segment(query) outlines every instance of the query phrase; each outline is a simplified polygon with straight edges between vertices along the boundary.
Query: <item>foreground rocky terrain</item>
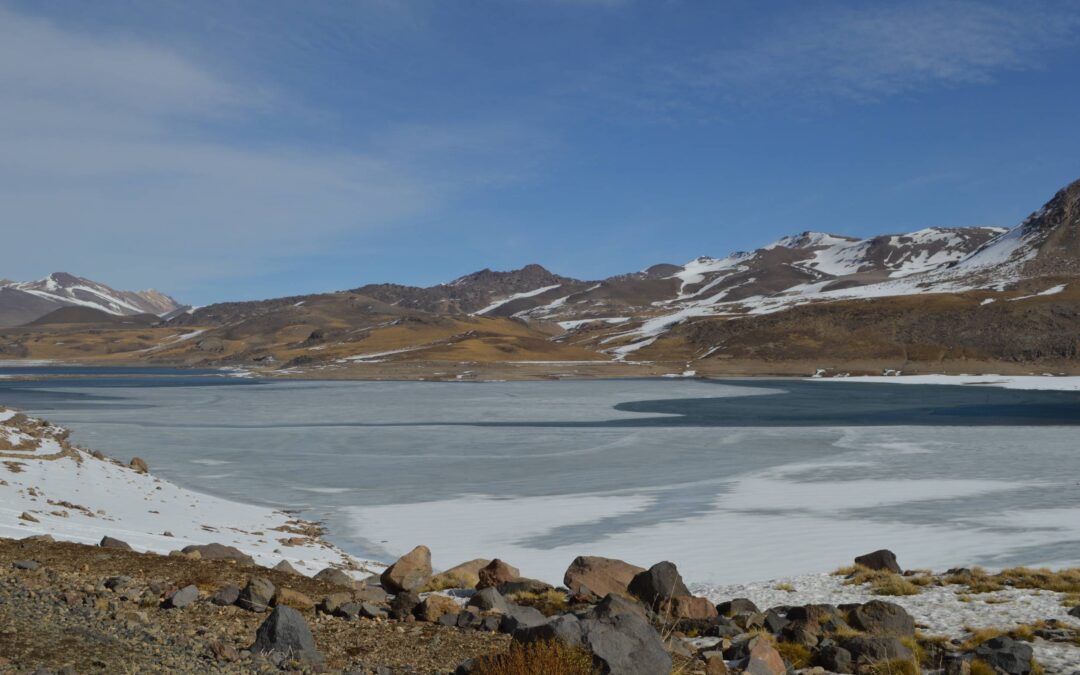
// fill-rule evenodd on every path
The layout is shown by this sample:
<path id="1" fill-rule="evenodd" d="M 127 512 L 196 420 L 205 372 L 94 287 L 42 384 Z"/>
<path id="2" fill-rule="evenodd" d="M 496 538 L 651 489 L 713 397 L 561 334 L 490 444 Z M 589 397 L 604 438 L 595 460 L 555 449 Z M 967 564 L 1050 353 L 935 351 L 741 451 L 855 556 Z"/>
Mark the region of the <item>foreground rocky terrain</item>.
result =
<path id="1" fill-rule="evenodd" d="M 759 606 L 744 597 L 715 602 L 691 594 L 670 561 L 644 569 L 616 560 L 582 556 L 571 563 L 560 588 L 520 576 L 505 561 L 474 560 L 440 574 L 432 574 L 428 549 L 419 546 L 378 576 L 359 582 L 330 567 L 310 579 L 283 565 L 271 569 L 255 566 L 237 550 L 212 545 L 167 555 L 133 552 L 111 538 L 94 547 L 35 538 L 0 541 L 0 672 L 26 673 L 139 672 L 201 672 L 500 673 L 619 673 L 648 675 L 674 673 L 852 673 L 869 674 L 937 672 L 982 675 L 1072 674 L 1080 662 L 1080 621 L 1041 620 L 985 630 L 955 626 L 954 636 L 926 633 L 906 609 L 890 601 L 893 594 L 916 598 L 921 588 L 943 587 L 957 594 L 976 595 L 1007 587 L 1037 594 L 1071 590 L 1060 598 L 1080 603 L 1080 571 L 1057 573 L 1015 570 L 994 576 L 975 570 L 952 570 L 948 574 L 898 573 L 895 557 L 883 550 L 864 557 L 838 579 L 880 596 L 862 603 Z"/>

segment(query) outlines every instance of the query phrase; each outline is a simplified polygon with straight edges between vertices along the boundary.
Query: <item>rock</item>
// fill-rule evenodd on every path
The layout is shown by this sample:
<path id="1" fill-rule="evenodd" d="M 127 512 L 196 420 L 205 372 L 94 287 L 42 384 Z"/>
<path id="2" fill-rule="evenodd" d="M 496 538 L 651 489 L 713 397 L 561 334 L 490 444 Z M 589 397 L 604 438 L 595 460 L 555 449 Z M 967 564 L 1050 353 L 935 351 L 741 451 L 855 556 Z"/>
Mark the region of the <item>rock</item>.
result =
<path id="1" fill-rule="evenodd" d="M 337 592 L 326 596 L 318 605 L 319 611 L 328 614 L 334 614 L 338 608 L 345 604 L 353 601 L 352 594 L 344 592 Z"/>
<path id="2" fill-rule="evenodd" d="M 520 577 L 499 585 L 497 589 L 503 596 L 509 596 L 520 593 L 543 594 L 548 592 L 554 590 L 554 587 L 542 581 L 523 577 Z"/>
<path id="3" fill-rule="evenodd" d="M 169 596 L 165 603 L 165 607 L 179 609 L 183 608 L 198 600 L 199 596 L 199 589 L 194 585 L 188 585 Z"/>
<path id="4" fill-rule="evenodd" d="M 898 563 L 894 553 L 886 549 L 882 549 L 863 555 L 859 556 L 854 559 L 855 564 L 874 570 L 878 570 L 892 572 L 898 574 L 902 574 L 902 570 Z"/>
<path id="5" fill-rule="evenodd" d="M 898 605 L 886 601 L 873 600 L 857 607 L 850 614 L 853 627 L 873 635 L 881 635 L 899 637 L 907 637 L 914 636 L 915 630 L 914 618 Z"/>
<path id="6" fill-rule="evenodd" d="M 999 673 L 1006 675 L 1029 675 L 1031 671 L 1031 663 L 1033 656 L 1033 651 L 1031 646 L 1025 643 L 1014 640 L 1007 636 L 1000 636 L 982 643 L 974 651 L 974 656 L 993 668 Z"/>
<path id="7" fill-rule="evenodd" d="M 357 584 L 355 579 L 342 570 L 330 567 L 322 570 L 315 575 L 314 579 L 333 585 L 351 589 L 355 589 Z"/>
<path id="8" fill-rule="evenodd" d="M 518 569 L 496 558 L 478 572 L 478 582 L 476 586 L 477 591 L 490 587 L 497 587 L 507 582 L 520 577 L 520 573 Z"/>
<path id="9" fill-rule="evenodd" d="M 129 467 L 139 473 L 145 474 L 149 472 L 148 466 L 146 462 L 142 458 L 138 457 L 133 457 L 129 463 Z"/>
<path id="10" fill-rule="evenodd" d="M 130 545 L 123 541 L 109 536 L 104 536 L 99 543 L 99 546 L 103 548 L 126 550 L 132 550 Z"/>
<path id="11" fill-rule="evenodd" d="M 239 598 L 240 590 L 236 585 L 228 584 L 218 589 L 211 598 L 211 602 L 216 605 L 223 606 L 229 606 L 235 604 Z"/>
<path id="12" fill-rule="evenodd" d="M 228 645 L 216 640 L 212 640 L 208 645 L 212 655 L 216 660 L 224 662 L 234 662 L 240 659 L 240 655 L 238 651 L 235 647 Z"/>
<path id="13" fill-rule="evenodd" d="M 729 670 L 722 656 L 713 654 L 705 660 L 705 675 L 729 675 Z"/>
<path id="14" fill-rule="evenodd" d="M 822 667 L 831 673 L 848 674 L 853 673 L 853 665 L 851 653 L 831 640 L 824 640 L 818 644 L 812 660 L 813 665 Z"/>
<path id="15" fill-rule="evenodd" d="M 650 606 L 655 607 L 662 601 L 674 597 L 691 595 L 684 583 L 675 565 L 667 561 L 663 561 L 636 575 L 631 581 L 628 587 L 630 592 Z"/>
<path id="16" fill-rule="evenodd" d="M 819 624 L 813 622 L 803 621 L 794 621 L 785 626 L 782 630 L 783 641 L 801 645 L 812 649 L 818 644 L 821 633 L 821 629 Z"/>
<path id="17" fill-rule="evenodd" d="M 777 610 L 770 609 L 764 613 L 763 626 L 767 631 L 773 634 L 778 634 L 791 622 Z"/>
<path id="18" fill-rule="evenodd" d="M 342 604 L 334 609 L 332 614 L 337 617 L 349 620 L 355 620 L 360 616 L 362 609 L 362 604 L 350 601 Z"/>
<path id="19" fill-rule="evenodd" d="M 758 640 L 752 647 L 746 661 L 742 666 L 745 675 L 785 675 L 787 668 L 782 657 L 773 645 L 766 640 Z"/>
<path id="20" fill-rule="evenodd" d="M 432 577 L 425 586 L 425 590 L 441 590 L 449 588 L 455 588 L 470 589 L 475 588 L 479 580 L 478 571 L 492 562 L 487 559 L 474 559 L 451 568 Z"/>
<path id="21" fill-rule="evenodd" d="M 39 542 L 55 542 L 55 538 L 50 535 L 46 534 L 42 534 L 38 535 L 34 535 L 28 536 L 19 540 L 19 541 L 30 542 L 38 541 Z"/>
<path id="22" fill-rule="evenodd" d="M 622 595 L 611 593 L 606 596 L 597 604 L 590 611 L 594 618 L 610 618 L 625 613 L 632 613 L 643 618 L 647 618 L 647 614 L 645 609 L 641 604 Z"/>
<path id="23" fill-rule="evenodd" d="M 13 562 L 12 564 L 15 569 L 34 571 L 40 567 L 40 563 L 34 560 L 18 560 Z"/>
<path id="24" fill-rule="evenodd" d="M 751 600 L 743 598 L 738 598 L 718 604 L 716 608 L 720 616 L 729 618 L 738 614 L 751 614 L 762 612 Z"/>
<path id="25" fill-rule="evenodd" d="M 415 609 L 421 602 L 418 594 L 412 591 L 404 591 L 394 596 L 390 603 L 390 616 L 397 620 L 403 620 L 407 617 L 412 616 Z"/>
<path id="26" fill-rule="evenodd" d="M 438 621 L 441 616 L 448 614 L 452 614 L 456 615 L 461 609 L 457 602 L 451 598 L 443 595 L 432 594 L 428 596 L 418 605 L 414 611 L 414 615 L 420 620 L 434 623 Z"/>
<path id="27" fill-rule="evenodd" d="M 360 616 L 371 619 L 384 618 L 388 618 L 388 612 L 384 609 L 378 606 L 368 602 L 362 602 L 360 605 Z"/>
<path id="28" fill-rule="evenodd" d="M 235 547 L 225 545 L 218 543 L 212 543 L 203 545 L 189 545 L 180 550 L 182 553 L 189 554 L 197 552 L 202 560 L 231 560 L 240 564 L 251 565 L 255 564 L 253 558 Z"/>
<path id="29" fill-rule="evenodd" d="M 500 630 L 505 633 L 513 635 L 517 631 L 527 628 L 531 628 L 546 623 L 548 619 L 536 608 L 507 603 L 507 609 L 500 623 Z"/>
<path id="30" fill-rule="evenodd" d="M 286 660 L 295 660 L 311 664 L 321 664 L 325 659 L 316 647 L 311 631 L 300 613 L 295 609 L 283 605 L 275 608 L 270 615 L 257 630 L 256 639 L 249 651 L 256 653 L 272 654 Z"/>
<path id="31" fill-rule="evenodd" d="M 37 523 L 41 522 L 35 517 L 27 512 L 22 512 L 18 518 L 27 522 Z"/>
<path id="32" fill-rule="evenodd" d="M 301 575 L 301 573 L 297 570 L 286 560 L 282 560 L 276 565 L 272 569 L 279 572 L 296 575 Z"/>
<path id="33" fill-rule="evenodd" d="M 308 596 L 301 592 L 286 588 L 277 588 L 271 600 L 271 604 L 274 606 L 284 605 L 302 611 L 309 611 L 313 609 L 315 605 L 314 601 Z"/>
<path id="34" fill-rule="evenodd" d="M 1080 618 L 1080 606 L 1076 606 L 1069 610 L 1068 613 L 1071 617 Z"/>
<path id="35" fill-rule="evenodd" d="M 636 575 L 646 570 L 621 560 L 595 556 L 578 556 L 570 565 L 564 575 L 563 582 L 565 587 L 570 590 L 571 595 L 583 601 L 595 601 L 611 593 L 628 593 L 628 586 Z"/>
<path id="36" fill-rule="evenodd" d="M 431 551 L 425 546 L 417 546 L 408 553 L 401 557 L 380 574 L 381 585 L 389 591 L 394 592 L 417 590 L 424 586 L 432 575 L 431 558 Z"/>
<path id="37" fill-rule="evenodd" d="M 679 596 L 662 601 L 660 605 L 660 611 L 675 619 L 708 620 L 716 618 L 718 614 L 716 607 L 706 598 L 687 596 Z"/>
<path id="38" fill-rule="evenodd" d="M 243 609 L 256 612 L 263 612 L 269 609 L 276 590 L 272 582 L 264 577 L 252 577 L 240 593 L 236 604 Z"/>
<path id="39" fill-rule="evenodd" d="M 877 663 L 894 659 L 902 659 L 909 660 L 913 658 L 913 653 L 898 638 L 891 636 L 859 636 L 844 641 L 843 647 L 850 652 L 853 661 L 857 664 Z"/>
<path id="40" fill-rule="evenodd" d="M 514 631 L 514 639 L 524 642 L 553 639 L 587 650 L 602 668 L 602 672 L 623 675 L 667 675 L 671 672 L 672 662 L 658 633 L 643 617 L 633 611 L 618 611 L 621 606 L 611 602 L 603 612 L 594 611 L 585 612 L 580 619 L 572 614 L 560 615 L 543 624 Z M 615 597 L 611 593 L 606 598 Z"/>
<path id="41" fill-rule="evenodd" d="M 483 611 L 494 612 L 501 614 L 507 613 L 507 602 L 503 596 L 494 588 L 489 587 L 479 591 L 470 598 L 467 605 L 471 607 L 475 607 Z"/>
<path id="42" fill-rule="evenodd" d="M 354 591 L 354 597 L 358 600 L 366 602 L 384 603 L 388 601 L 389 595 L 381 588 L 377 586 L 366 586 Z"/>
<path id="43" fill-rule="evenodd" d="M 751 651 L 758 642 L 767 641 L 764 637 L 757 635 L 747 634 L 733 641 L 731 645 L 723 651 L 725 657 L 729 660 L 743 660 L 748 659 Z"/>

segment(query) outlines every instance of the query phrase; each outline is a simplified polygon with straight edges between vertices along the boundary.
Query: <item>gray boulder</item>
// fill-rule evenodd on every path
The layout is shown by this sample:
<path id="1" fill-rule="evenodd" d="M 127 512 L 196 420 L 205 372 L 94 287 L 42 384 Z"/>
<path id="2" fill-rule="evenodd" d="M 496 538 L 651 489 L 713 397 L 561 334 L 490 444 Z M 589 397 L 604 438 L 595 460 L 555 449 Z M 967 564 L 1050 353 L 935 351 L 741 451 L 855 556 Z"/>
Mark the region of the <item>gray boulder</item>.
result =
<path id="1" fill-rule="evenodd" d="M 242 564 L 251 565 L 255 564 L 253 558 L 235 547 L 225 545 L 218 543 L 211 543 L 203 545 L 190 545 L 181 549 L 181 552 L 188 554 L 195 552 L 199 553 L 199 557 L 204 560 L 230 560 Z"/>
<path id="2" fill-rule="evenodd" d="M 514 632 L 514 639 L 525 643 L 543 640 L 555 640 L 587 650 L 603 673 L 623 675 L 667 675 L 671 672 L 672 662 L 657 632 L 640 613 L 640 608 L 631 609 L 632 603 L 625 605 L 612 601 L 603 606 L 586 612 L 579 617 L 572 614 L 563 614 L 536 626 L 523 627 Z"/>
<path id="3" fill-rule="evenodd" d="M 345 588 L 353 589 L 356 588 L 356 582 L 350 575 L 339 569 L 330 567 L 322 570 L 315 575 L 314 579 Z"/>
<path id="4" fill-rule="evenodd" d="M 851 652 L 840 646 L 831 639 L 825 639 L 818 644 L 813 656 L 812 664 L 823 668 L 831 673 L 848 674 L 853 673 L 853 662 Z"/>
<path id="5" fill-rule="evenodd" d="M 412 615 L 414 611 L 420 604 L 421 600 L 418 594 L 412 591 L 403 591 L 394 596 L 390 603 L 390 616 L 395 619 L 399 620 L 403 620 Z"/>
<path id="6" fill-rule="evenodd" d="M 739 614 L 755 614 L 761 611 L 751 600 L 743 598 L 737 598 L 735 599 L 723 602 L 717 605 L 717 610 L 720 616 L 729 618 Z"/>
<path id="7" fill-rule="evenodd" d="M 186 607 L 199 599 L 199 589 L 194 585 L 188 585 L 172 594 L 165 602 L 165 607 L 179 609 Z"/>
<path id="8" fill-rule="evenodd" d="M 1080 606 L 1076 606 L 1069 610 L 1068 613 L 1071 617 L 1080 618 Z"/>
<path id="9" fill-rule="evenodd" d="M 909 660 L 914 658 L 914 653 L 896 637 L 888 636 L 858 636 L 845 641 L 843 645 L 850 653 L 853 660 L 858 664 L 883 662 L 895 659 L 902 659 Z"/>
<path id="10" fill-rule="evenodd" d="M 123 541 L 109 536 L 104 536 L 99 544 L 100 547 L 105 548 L 125 550 L 132 550 L 130 545 Z"/>
<path id="11" fill-rule="evenodd" d="M 859 556 L 854 559 L 855 564 L 874 570 L 878 570 L 892 572 L 898 574 L 902 574 L 902 570 L 898 563 L 894 553 L 886 549 L 882 549 L 863 555 Z"/>
<path id="12" fill-rule="evenodd" d="M 227 584 L 216 591 L 211 598 L 211 602 L 216 605 L 223 606 L 229 606 L 235 604 L 239 598 L 241 589 L 235 585 Z"/>
<path id="13" fill-rule="evenodd" d="M 508 604 L 504 597 L 493 587 L 489 587 L 477 592 L 466 604 L 471 607 L 475 607 L 482 611 L 487 611 L 505 614 L 508 612 Z"/>
<path id="14" fill-rule="evenodd" d="M 987 641 L 979 645 L 974 651 L 974 656 L 993 668 L 999 673 L 1010 675 L 1029 675 L 1031 671 L 1031 664 L 1033 656 L 1033 650 L 1031 646 L 1023 642 L 1016 641 L 1007 636 L 1000 636 Z"/>
<path id="15" fill-rule="evenodd" d="M 663 561 L 636 575 L 631 581 L 628 588 L 631 593 L 653 607 L 657 606 L 660 602 L 675 597 L 685 597 L 691 595 L 684 583 L 675 565 L 667 561 Z"/>
<path id="16" fill-rule="evenodd" d="M 500 625 L 500 630 L 505 633 L 513 635 L 519 630 L 541 625 L 547 622 L 547 618 L 536 608 L 507 603 L 506 611 L 501 620 Z"/>
<path id="17" fill-rule="evenodd" d="M 254 653 L 270 654 L 285 661 L 294 660 L 310 664 L 322 664 L 325 659 L 316 647 L 311 631 L 299 611 L 287 606 L 282 605 L 274 608 L 270 615 L 257 630 L 256 639 L 250 650 Z"/>
<path id="18" fill-rule="evenodd" d="M 850 612 L 853 627 L 873 635 L 880 635 L 898 637 L 909 637 L 915 635 L 915 625 L 914 618 L 898 605 L 884 601 L 874 600 L 857 607 Z"/>
<path id="19" fill-rule="evenodd" d="M 239 594 L 236 605 L 244 609 L 256 612 L 263 612 L 268 610 L 276 589 L 272 582 L 264 577 L 252 577 L 244 588 Z"/>
<path id="20" fill-rule="evenodd" d="M 20 570 L 33 571 L 37 570 L 41 564 L 34 560 L 17 560 L 12 563 L 13 567 Z"/>

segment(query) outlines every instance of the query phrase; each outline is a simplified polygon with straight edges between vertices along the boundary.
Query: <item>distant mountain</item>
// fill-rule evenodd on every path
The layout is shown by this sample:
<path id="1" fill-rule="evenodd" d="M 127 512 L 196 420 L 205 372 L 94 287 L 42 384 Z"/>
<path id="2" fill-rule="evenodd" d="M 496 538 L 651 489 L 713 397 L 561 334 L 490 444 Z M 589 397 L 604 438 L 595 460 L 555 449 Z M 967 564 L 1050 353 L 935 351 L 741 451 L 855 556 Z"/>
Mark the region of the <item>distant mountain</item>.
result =
<path id="1" fill-rule="evenodd" d="M 41 280 L 26 282 L 6 282 L 0 286 L 0 327 L 9 327 L 29 323 L 61 308 L 75 306 L 99 310 L 111 315 L 122 316 L 148 314 L 161 316 L 181 308 L 180 304 L 172 298 L 155 290 L 133 292 L 116 290 L 104 284 L 58 271 Z"/>

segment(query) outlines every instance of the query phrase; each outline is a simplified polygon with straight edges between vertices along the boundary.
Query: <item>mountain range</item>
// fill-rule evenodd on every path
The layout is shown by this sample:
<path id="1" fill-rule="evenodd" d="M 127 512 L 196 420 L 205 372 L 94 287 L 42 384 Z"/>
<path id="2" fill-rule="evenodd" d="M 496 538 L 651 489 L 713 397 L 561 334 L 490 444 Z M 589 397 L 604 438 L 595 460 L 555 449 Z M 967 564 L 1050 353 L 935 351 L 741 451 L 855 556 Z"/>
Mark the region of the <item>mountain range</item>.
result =
<path id="1" fill-rule="evenodd" d="M 0 326 L 36 322 L 0 335 L 0 355 L 72 358 L 77 353 L 30 347 L 64 333 L 64 342 L 105 317 L 145 315 L 140 338 L 112 322 L 117 339 L 110 345 L 81 345 L 83 357 L 211 365 L 236 365 L 276 372 L 347 376 L 412 368 L 459 374 L 464 364 L 504 363 L 655 365 L 669 371 L 675 364 L 703 372 L 796 373 L 821 371 L 942 370 L 970 366 L 1073 368 L 1080 341 L 1080 180 L 1066 187 L 1015 228 L 928 228 L 914 232 L 861 239 L 818 232 L 801 232 L 748 252 L 736 252 L 722 258 L 701 257 L 682 265 L 665 263 L 598 281 L 559 276 L 536 264 L 506 272 L 485 269 L 430 288 L 378 283 L 339 292 L 187 308 L 157 291 L 129 293 L 65 274 L 55 274 L 42 281 L 0 285 Z M 49 318 L 49 313 L 71 305 L 95 310 L 96 314 L 75 317 L 70 309 Z"/>

